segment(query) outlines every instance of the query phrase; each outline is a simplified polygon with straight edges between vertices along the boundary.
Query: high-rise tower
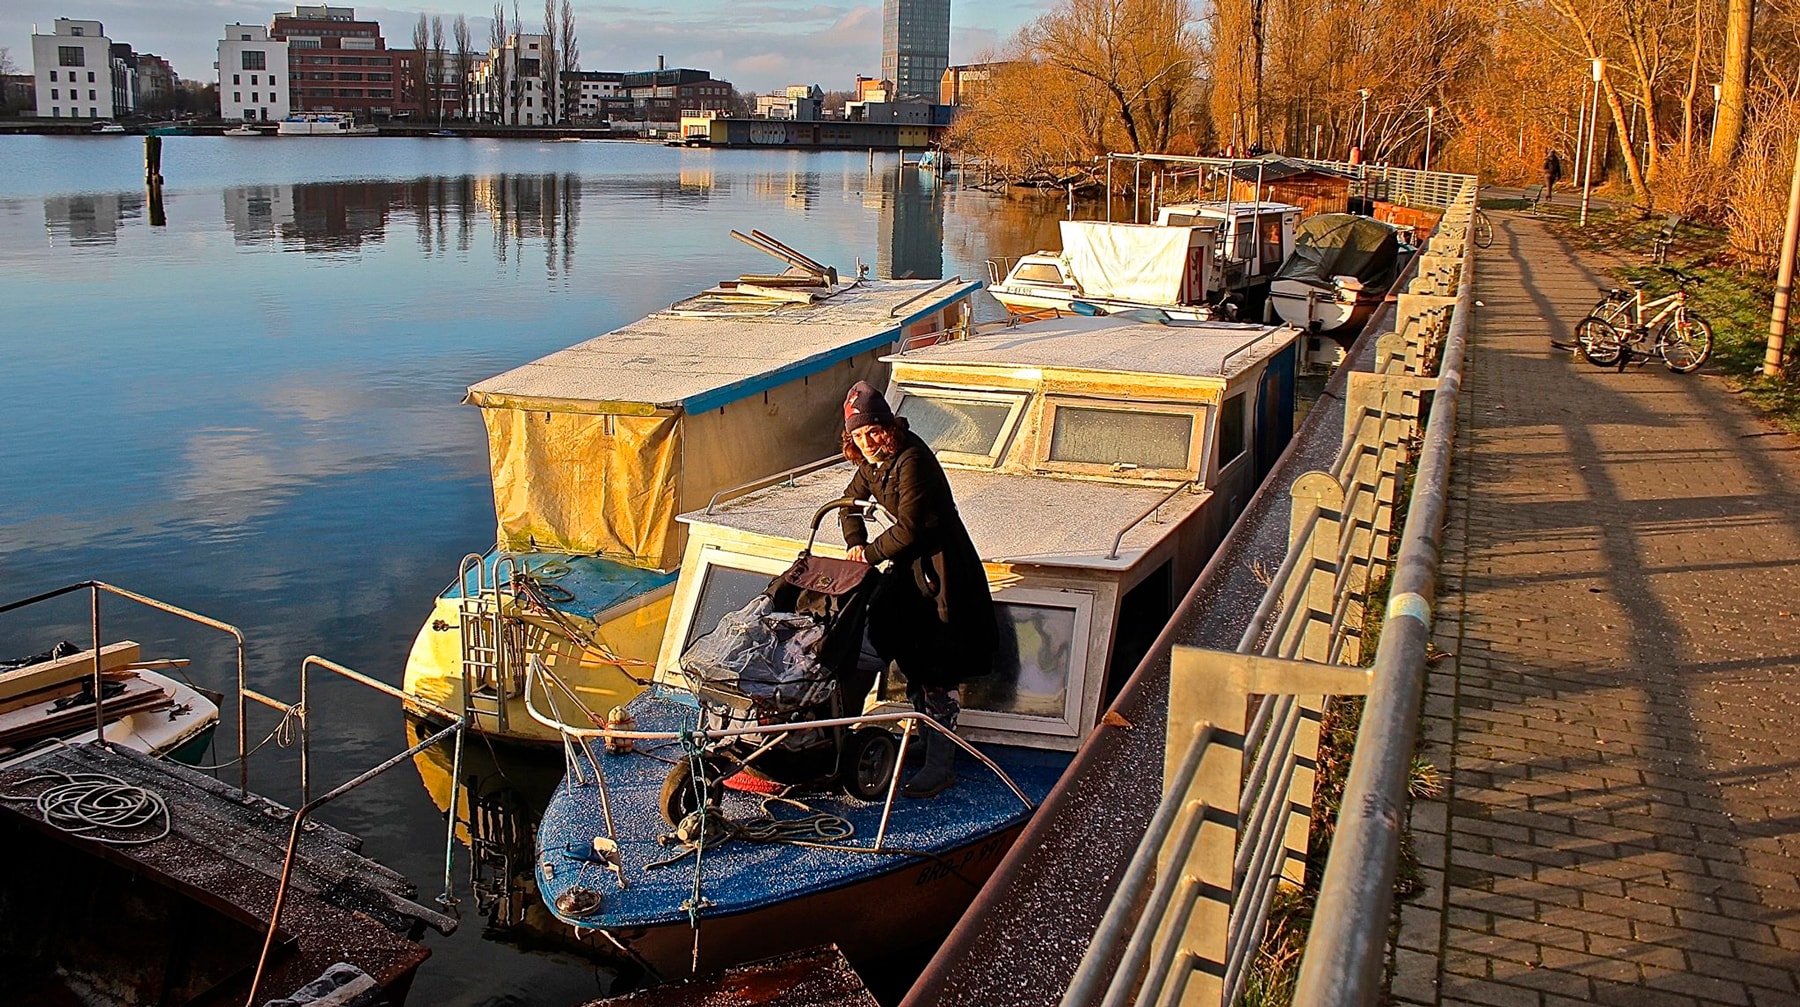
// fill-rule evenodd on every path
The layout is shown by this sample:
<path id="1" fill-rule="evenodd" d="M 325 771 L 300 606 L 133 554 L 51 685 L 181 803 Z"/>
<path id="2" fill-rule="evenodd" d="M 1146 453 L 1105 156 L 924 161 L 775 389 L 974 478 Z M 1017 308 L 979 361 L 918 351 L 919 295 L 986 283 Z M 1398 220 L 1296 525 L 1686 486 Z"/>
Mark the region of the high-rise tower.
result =
<path id="1" fill-rule="evenodd" d="M 936 102 L 940 80 L 948 65 L 950 14 L 950 0 L 884 0 L 882 76 L 894 83 L 897 100 L 911 97 Z"/>

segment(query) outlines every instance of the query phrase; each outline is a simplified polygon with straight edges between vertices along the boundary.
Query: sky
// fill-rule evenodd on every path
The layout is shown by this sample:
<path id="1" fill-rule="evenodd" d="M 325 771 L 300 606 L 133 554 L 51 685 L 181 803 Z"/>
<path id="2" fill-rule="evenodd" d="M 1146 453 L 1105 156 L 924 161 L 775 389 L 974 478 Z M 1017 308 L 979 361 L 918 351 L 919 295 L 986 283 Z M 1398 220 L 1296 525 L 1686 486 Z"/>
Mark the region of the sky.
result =
<path id="1" fill-rule="evenodd" d="M 783 0 L 672 0 L 655 9 L 591 0 L 574 0 L 581 68 L 629 71 L 654 68 L 658 53 L 666 57 L 668 66 L 706 69 L 744 91 L 768 91 L 799 83 L 818 84 L 827 90 L 849 90 L 856 74 L 879 75 L 882 7 Z M 103 21 L 110 39 L 169 59 L 180 77 L 212 81 L 217 42 L 226 23 L 267 24 L 274 13 L 293 6 L 226 0 L 7 0 L 0 4 L 0 47 L 7 48 L 19 72 L 30 72 L 33 26 L 48 34 L 56 17 Z M 1052 6 L 1053 0 L 952 0 L 951 63 L 974 62 L 1012 37 L 1021 26 Z M 447 46 L 451 23 L 459 12 L 469 17 L 475 46 L 485 48 L 493 0 L 458 6 L 407 9 L 356 5 L 358 18 L 380 21 L 389 47 L 409 47 L 418 12 L 444 17 Z M 528 32 L 542 25 L 542 4 L 520 0 L 521 21 Z"/>

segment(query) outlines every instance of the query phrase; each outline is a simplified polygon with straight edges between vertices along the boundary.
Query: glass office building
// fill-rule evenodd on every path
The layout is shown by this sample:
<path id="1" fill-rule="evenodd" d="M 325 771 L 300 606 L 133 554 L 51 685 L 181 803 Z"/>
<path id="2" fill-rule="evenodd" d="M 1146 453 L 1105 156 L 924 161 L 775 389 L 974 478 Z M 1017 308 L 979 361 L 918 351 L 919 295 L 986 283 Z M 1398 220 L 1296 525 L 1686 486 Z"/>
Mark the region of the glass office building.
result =
<path id="1" fill-rule="evenodd" d="M 895 100 L 916 95 L 926 101 L 936 101 L 941 78 L 948 66 L 950 17 L 950 0 L 884 0 L 882 77 L 895 83 Z"/>

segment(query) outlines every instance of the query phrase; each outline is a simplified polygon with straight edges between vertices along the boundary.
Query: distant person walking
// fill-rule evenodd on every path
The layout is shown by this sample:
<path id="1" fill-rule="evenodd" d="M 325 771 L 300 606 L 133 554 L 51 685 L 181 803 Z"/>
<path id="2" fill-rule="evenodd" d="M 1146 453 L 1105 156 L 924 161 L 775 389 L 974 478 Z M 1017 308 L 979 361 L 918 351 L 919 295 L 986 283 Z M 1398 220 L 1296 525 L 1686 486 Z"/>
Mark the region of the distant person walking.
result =
<path id="1" fill-rule="evenodd" d="M 1555 186 L 1562 179 L 1563 173 L 1561 161 L 1554 149 L 1550 149 L 1547 153 L 1543 165 L 1543 169 L 1546 181 L 1545 192 L 1546 200 L 1554 195 Z"/>

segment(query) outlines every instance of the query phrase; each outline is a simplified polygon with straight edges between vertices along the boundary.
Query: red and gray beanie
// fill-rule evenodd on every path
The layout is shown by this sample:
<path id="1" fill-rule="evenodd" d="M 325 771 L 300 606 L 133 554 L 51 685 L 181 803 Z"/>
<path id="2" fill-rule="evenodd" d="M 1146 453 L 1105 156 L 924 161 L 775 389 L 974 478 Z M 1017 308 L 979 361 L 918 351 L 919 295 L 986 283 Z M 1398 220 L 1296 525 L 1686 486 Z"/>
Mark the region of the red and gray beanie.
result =
<path id="1" fill-rule="evenodd" d="M 866 381 L 859 381 L 850 388 L 843 405 L 844 427 L 846 434 L 862 427 L 874 424 L 891 424 L 894 419 L 894 414 L 881 393 Z"/>

